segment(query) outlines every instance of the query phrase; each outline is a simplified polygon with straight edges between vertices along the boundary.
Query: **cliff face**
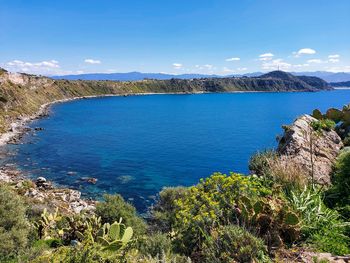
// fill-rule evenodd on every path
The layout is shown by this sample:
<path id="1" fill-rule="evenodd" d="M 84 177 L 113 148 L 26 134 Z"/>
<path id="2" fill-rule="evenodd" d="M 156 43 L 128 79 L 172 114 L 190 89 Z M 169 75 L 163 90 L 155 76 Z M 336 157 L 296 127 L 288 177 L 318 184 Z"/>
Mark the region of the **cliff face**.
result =
<path id="1" fill-rule="evenodd" d="M 311 178 L 313 172 L 315 181 L 321 184 L 330 184 L 330 175 L 332 171 L 334 163 L 343 145 L 342 140 L 334 130 L 327 131 L 323 131 L 320 133 L 316 133 L 311 126 L 311 123 L 318 120 L 308 115 L 304 115 L 299 118 L 290 126 L 285 128 L 285 132 L 279 143 L 278 152 L 282 157 L 284 156 L 298 164 L 309 173 Z"/>
<path id="2" fill-rule="evenodd" d="M 270 73 L 257 78 L 209 78 L 185 80 L 178 79 L 162 80 L 150 80 L 121 82 L 107 81 L 89 81 L 77 80 L 73 81 L 63 80 L 55 80 L 45 77 L 41 77 L 32 75 L 15 73 L 10 73 L 2 69 L 0 71 L 0 134 L 8 129 L 10 123 L 17 118 L 30 115 L 38 111 L 41 105 L 57 100 L 67 99 L 75 97 L 92 96 L 110 94 L 160 93 L 185 93 L 208 92 L 258 91 L 308 91 L 327 90 L 331 88 L 320 79 L 315 78 L 311 81 L 305 77 L 296 77 L 290 74 L 279 71 Z"/>

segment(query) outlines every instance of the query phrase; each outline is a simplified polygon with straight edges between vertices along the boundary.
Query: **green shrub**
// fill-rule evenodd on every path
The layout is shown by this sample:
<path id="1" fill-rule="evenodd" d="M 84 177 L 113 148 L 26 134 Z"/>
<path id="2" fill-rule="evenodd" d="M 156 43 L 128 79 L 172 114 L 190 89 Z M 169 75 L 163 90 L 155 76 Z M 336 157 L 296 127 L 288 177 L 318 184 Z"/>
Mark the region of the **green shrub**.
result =
<path id="1" fill-rule="evenodd" d="M 168 254 L 172 252 L 172 246 L 171 239 L 165 234 L 161 233 L 157 232 L 159 233 L 153 233 L 150 235 L 138 240 L 137 245 L 137 247 L 141 255 L 147 256 L 156 257 L 160 256 L 164 254 Z"/>
<path id="2" fill-rule="evenodd" d="M 334 129 L 335 127 L 336 126 L 334 121 L 329 119 L 324 119 L 320 120 L 314 121 L 311 123 L 311 126 L 315 132 L 316 131 L 321 132 L 322 130 L 329 131 Z"/>
<path id="3" fill-rule="evenodd" d="M 332 182 L 333 186 L 325 193 L 325 201 L 328 206 L 337 210 L 341 213 L 346 220 L 350 221 L 350 190 L 349 192 L 350 186 L 350 150 L 346 148 L 338 157 L 335 166 L 334 172 L 332 176 Z"/>
<path id="4" fill-rule="evenodd" d="M 345 236 L 347 225 L 347 223 L 343 222 L 337 212 L 325 206 L 322 199 L 322 193 L 318 189 L 306 188 L 301 192 L 292 193 L 292 198 L 289 200 L 296 210 L 300 212 L 302 218 L 301 225 L 301 231 L 304 239 L 314 247 L 319 250 L 339 255 L 345 254 L 350 252 L 349 245 L 349 238 Z"/>
<path id="5" fill-rule="evenodd" d="M 7 187 L 3 185 L 0 185 L 0 251 L 0 260 L 4 260 L 15 256 L 23 249 L 26 247 L 28 240 L 28 235 L 30 230 L 30 226 L 28 221 L 26 217 L 26 210 L 23 202 L 17 194 Z"/>
<path id="6" fill-rule="evenodd" d="M 165 187 L 159 194 L 159 198 L 156 203 L 152 210 L 152 214 L 151 223 L 156 227 L 158 231 L 167 232 L 171 231 L 175 222 L 175 210 L 176 206 L 175 201 L 178 199 L 183 197 L 188 190 L 188 188 L 182 187 Z"/>
<path id="7" fill-rule="evenodd" d="M 266 241 L 269 248 L 280 244 L 280 240 L 291 242 L 298 238 L 298 216 L 290 208 L 285 200 L 280 195 L 272 196 L 272 191 L 263 185 L 262 179 L 256 176 L 246 176 L 232 173 L 228 176 L 218 173 L 214 173 L 211 177 L 201 181 L 198 185 L 191 187 L 185 196 L 176 201 L 177 206 L 176 211 L 176 220 L 174 231 L 176 235 L 174 240 L 176 251 L 192 256 L 202 250 L 201 245 L 206 236 L 211 230 L 221 226 L 233 224 L 243 225 L 250 229 L 255 229 L 259 236 L 263 237 Z"/>
<path id="8" fill-rule="evenodd" d="M 109 223 L 117 221 L 121 218 L 123 219 L 123 223 L 128 226 L 132 226 L 134 230 L 136 236 L 144 234 L 146 231 L 146 224 L 143 219 L 139 217 L 137 213 L 135 208 L 130 204 L 124 201 L 121 195 L 117 194 L 115 195 L 111 195 L 105 194 L 103 202 L 99 202 L 96 206 L 96 214 L 101 217 L 103 223 Z"/>
<path id="9" fill-rule="evenodd" d="M 203 253 L 200 262 L 214 263 L 229 262 L 271 262 L 267 254 L 267 250 L 263 240 L 256 237 L 243 228 L 233 225 L 228 225 L 217 228 L 211 231 L 210 235 L 208 235 L 203 244 Z"/>
<path id="10" fill-rule="evenodd" d="M 349 237 L 346 236 L 342 233 L 337 230 L 337 229 L 328 228 L 326 229 L 322 229 L 318 232 L 312 235 L 308 241 L 309 242 L 310 242 L 312 247 L 317 250 L 323 252 L 328 252 L 333 254 L 334 255 L 346 255 L 350 253 L 350 242 Z"/>
<path id="11" fill-rule="evenodd" d="M 249 161 L 249 169 L 251 172 L 260 176 L 264 176 L 268 171 L 270 166 L 271 161 L 275 160 L 277 157 L 277 153 L 273 150 L 266 150 L 262 152 L 258 152 L 251 157 Z"/>

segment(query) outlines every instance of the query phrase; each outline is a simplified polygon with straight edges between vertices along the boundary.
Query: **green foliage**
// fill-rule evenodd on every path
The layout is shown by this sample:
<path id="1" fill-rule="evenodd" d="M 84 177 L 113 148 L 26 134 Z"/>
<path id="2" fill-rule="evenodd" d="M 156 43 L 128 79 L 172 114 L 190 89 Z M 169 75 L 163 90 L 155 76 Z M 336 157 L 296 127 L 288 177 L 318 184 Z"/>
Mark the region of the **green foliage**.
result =
<path id="1" fill-rule="evenodd" d="M 258 152 L 251 157 L 249 163 L 249 170 L 253 173 L 258 175 L 259 176 L 265 176 L 268 171 L 270 167 L 270 163 L 277 158 L 277 154 L 276 151 L 272 150 L 266 150 L 262 152 Z"/>
<path id="2" fill-rule="evenodd" d="M 121 218 L 119 222 L 114 222 L 113 224 L 105 223 L 102 228 L 101 228 L 97 234 L 97 240 L 102 246 L 102 250 L 117 251 L 121 249 L 127 245 L 130 242 L 133 235 L 133 230 L 130 226 L 126 228 L 124 224 L 121 223 L 122 219 Z"/>
<path id="3" fill-rule="evenodd" d="M 322 199 L 322 194 L 319 190 L 305 187 L 305 189 L 301 192 L 293 192 L 290 202 L 300 214 L 302 218 L 301 225 L 301 231 L 305 241 L 306 240 L 316 248 L 322 251 L 329 252 L 336 254 L 345 254 L 350 252 L 350 249 L 346 250 L 344 249 L 350 245 L 349 238 L 345 235 L 347 224 L 343 222 L 337 212 L 326 207 Z"/>
<path id="4" fill-rule="evenodd" d="M 81 241 L 85 239 L 93 240 L 95 236 L 96 238 L 98 231 L 102 228 L 101 218 L 94 215 L 87 215 L 83 213 L 73 216 L 69 216 L 65 218 L 68 224 L 63 230 L 63 239 L 67 245 L 73 240 L 77 240 Z"/>
<path id="5" fill-rule="evenodd" d="M 119 221 L 120 218 L 122 218 L 126 225 L 132 225 L 136 236 L 144 234 L 146 230 L 146 224 L 143 219 L 138 216 L 135 208 L 130 204 L 124 201 L 124 199 L 118 194 L 116 195 L 104 195 L 104 202 L 99 202 L 96 206 L 96 212 L 97 216 L 101 217 L 103 223 Z"/>
<path id="6" fill-rule="evenodd" d="M 334 255 L 348 255 L 350 252 L 350 242 L 349 237 L 338 231 L 331 228 L 327 228 L 313 234 L 308 241 L 309 242 L 311 243 L 311 247 L 322 252 L 328 252 L 333 254 Z"/>
<path id="7" fill-rule="evenodd" d="M 168 232 L 171 231 L 175 223 L 175 211 L 176 205 L 175 201 L 178 199 L 183 197 L 188 190 L 188 188 L 182 187 L 165 187 L 159 194 L 159 198 L 156 203 L 152 210 L 152 218 L 151 223 L 156 227 L 158 231 Z"/>
<path id="8" fill-rule="evenodd" d="M 11 258 L 15 256 L 22 250 L 26 247 L 28 240 L 28 235 L 30 230 L 30 226 L 28 221 L 26 217 L 26 210 L 23 202 L 17 194 L 7 187 L 3 185 L 0 185 L 0 251 L 0 261 L 4 261 Z"/>
<path id="9" fill-rule="evenodd" d="M 325 131 L 329 131 L 334 129 L 335 127 L 335 122 L 333 120 L 327 119 L 323 119 L 321 120 L 314 121 L 311 123 L 311 127 L 312 127 L 314 131 L 320 132 L 324 130 Z"/>
<path id="10" fill-rule="evenodd" d="M 328 109 L 326 113 L 326 114 L 321 115 L 323 114 L 318 110 L 314 110 L 313 116 L 320 121 L 322 121 L 318 124 L 314 124 L 316 129 L 322 129 L 322 127 L 325 127 L 325 123 L 321 122 L 323 121 L 330 120 L 337 124 L 335 128 L 340 137 L 344 140 L 348 135 L 350 130 L 350 109 L 349 105 L 345 105 L 341 110 L 333 108 Z M 332 128 L 333 125 L 330 121 L 326 126 L 327 129 Z"/>
<path id="11" fill-rule="evenodd" d="M 312 116 L 318 120 L 324 119 L 323 118 L 323 116 L 320 110 L 318 109 L 314 109 L 312 113 Z"/>
<path id="12" fill-rule="evenodd" d="M 171 240 L 168 235 L 163 233 L 158 232 L 156 233 L 152 233 L 152 234 L 137 241 L 137 247 L 140 253 L 141 254 L 145 256 L 158 257 L 164 254 L 167 255 L 171 254 L 172 250 L 172 244 Z"/>
<path id="13" fill-rule="evenodd" d="M 211 177 L 201 181 L 198 185 L 191 187 L 184 197 L 177 200 L 175 232 L 175 243 L 178 250 L 188 255 L 202 249 L 201 245 L 206 235 L 219 226 L 234 224 L 243 225 L 251 229 L 257 229 L 258 235 L 263 236 L 270 247 L 283 237 L 287 242 L 292 241 L 298 236 L 298 225 L 289 225 L 292 220 L 287 213 L 292 213 L 286 202 L 279 198 L 271 198 L 272 191 L 263 185 L 263 180 L 256 176 L 246 176 L 232 173 L 229 177 L 219 173 L 215 173 Z"/>
<path id="14" fill-rule="evenodd" d="M 39 238 L 44 239 L 48 239 L 55 238 L 59 237 L 63 235 L 63 231 L 58 227 L 59 222 L 62 220 L 62 216 L 58 214 L 58 209 L 57 207 L 54 213 L 48 213 L 46 209 L 46 207 L 41 215 L 41 219 L 36 223 L 36 227 L 38 231 L 39 237 Z"/>
<path id="15" fill-rule="evenodd" d="M 333 108 L 329 108 L 331 109 L 328 109 L 325 115 L 325 119 L 326 118 L 335 122 L 336 123 L 340 122 L 343 118 L 344 117 L 344 113 L 340 110 Z"/>
<path id="16" fill-rule="evenodd" d="M 349 192 L 350 186 L 350 150 L 346 148 L 338 157 L 335 166 L 334 172 L 332 178 L 332 186 L 326 192 L 326 200 L 325 198 L 326 203 L 329 207 L 337 209 L 343 216 L 346 220 L 350 221 L 350 190 Z"/>
<path id="17" fill-rule="evenodd" d="M 267 250 L 264 244 L 264 241 L 256 237 L 241 227 L 233 225 L 228 225 L 226 226 L 221 226 L 216 229 L 213 229 L 203 242 L 203 250 L 199 261 L 209 263 L 232 262 L 271 262 L 267 254 Z"/>

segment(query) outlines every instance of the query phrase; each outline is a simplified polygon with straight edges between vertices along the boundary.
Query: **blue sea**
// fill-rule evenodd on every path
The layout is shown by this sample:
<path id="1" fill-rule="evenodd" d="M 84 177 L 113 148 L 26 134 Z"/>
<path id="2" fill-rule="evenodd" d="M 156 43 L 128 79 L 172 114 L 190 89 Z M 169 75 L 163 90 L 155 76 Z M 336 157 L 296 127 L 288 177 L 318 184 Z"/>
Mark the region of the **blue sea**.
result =
<path id="1" fill-rule="evenodd" d="M 50 116 L 33 122 L 30 127 L 43 127 L 44 131 L 35 131 L 25 136 L 21 145 L 8 145 L 4 150 L 11 154 L 5 162 L 16 163 L 30 177 L 44 176 L 58 185 L 79 189 L 87 197 L 99 198 L 104 193 L 118 193 L 135 205 L 140 212 L 144 212 L 152 203 L 161 189 L 167 186 L 189 186 L 197 183 L 200 178 L 208 177 L 215 172 L 229 173 L 231 171 L 248 174 L 248 161 L 251 155 L 258 151 L 277 146 L 276 137 L 282 133 L 281 125 L 290 123 L 298 116 L 318 108 L 323 111 L 330 107 L 340 107 L 350 102 L 350 90 L 337 90 L 336 91 L 309 93 L 244 93 L 181 95 L 157 95 L 97 98 L 73 101 L 52 106 Z M 93 177 L 98 179 L 96 184 L 85 183 L 82 177 Z"/>

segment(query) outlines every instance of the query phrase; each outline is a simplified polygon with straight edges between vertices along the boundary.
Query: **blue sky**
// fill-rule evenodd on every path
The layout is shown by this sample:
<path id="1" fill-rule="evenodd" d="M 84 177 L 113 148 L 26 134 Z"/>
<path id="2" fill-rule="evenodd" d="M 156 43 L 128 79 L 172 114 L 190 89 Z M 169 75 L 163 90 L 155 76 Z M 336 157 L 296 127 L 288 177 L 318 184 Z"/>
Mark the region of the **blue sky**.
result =
<path id="1" fill-rule="evenodd" d="M 313 71 L 317 70 L 338 71 L 350 71 L 350 0 L 326 0 L 204 0 L 200 1 L 182 0 L 115 1 L 109 0 L 62 0 L 58 1 L 38 0 L 0 0 L 0 66 L 12 71 L 22 71 L 30 73 L 50 75 L 55 74 L 71 74 L 95 72 L 125 72 L 132 71 L 177 73 L 199 73 L 232 74 L 259 71 L 269 71 L 279 68 L 288 71 Z"/>

